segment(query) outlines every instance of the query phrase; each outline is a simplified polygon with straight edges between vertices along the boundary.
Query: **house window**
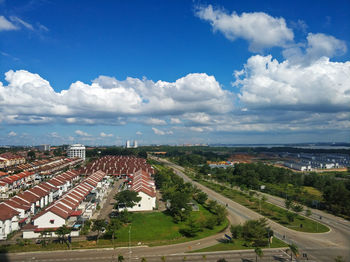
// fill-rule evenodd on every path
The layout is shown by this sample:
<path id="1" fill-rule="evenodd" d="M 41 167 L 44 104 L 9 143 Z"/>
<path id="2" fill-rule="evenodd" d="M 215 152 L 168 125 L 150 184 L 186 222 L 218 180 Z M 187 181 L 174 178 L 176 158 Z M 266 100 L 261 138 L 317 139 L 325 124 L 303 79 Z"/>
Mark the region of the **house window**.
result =
<path id="1" fill-rule="evenodd" d="M 138 207 L 141 207 L 141 204 L 138 204 Z"/>
<path id="2" fill-rule="evenodd" d="M 54 219 L 53 219 L 49 221 L 51 224 L 54 224 Z"/>

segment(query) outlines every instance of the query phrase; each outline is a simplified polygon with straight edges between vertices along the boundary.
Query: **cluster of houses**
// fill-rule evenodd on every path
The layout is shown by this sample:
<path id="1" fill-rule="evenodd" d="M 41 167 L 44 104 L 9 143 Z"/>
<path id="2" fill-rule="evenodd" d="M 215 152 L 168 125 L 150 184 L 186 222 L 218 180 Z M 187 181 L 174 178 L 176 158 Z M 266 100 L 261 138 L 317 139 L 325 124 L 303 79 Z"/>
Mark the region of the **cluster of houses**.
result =
<path id="1" fill-rule="evenodd" d="M 348 155 L 340 154 L 320 154 L 300 153 L 296 154 L 294 153 L 286 153 L 282 156 L 287 157 L 292 160 L 284 161 L 284 165 L 295 170 L 302 171 L 314 171 L 321 170 L 345 168 L 345 167 L 350 166 L 350 158 Z"/>
<path id="2" fill-rule="evenodd" d="M 133 156 L 104 156 L 91 163 L 84 167 L 79 170 L 82 173 L 87 175 L 100 170 L 111 176 L 115 176 L 119 178 L 132 174 L 141 169 L 151 174 L 154 174 L 154 171 L 150 164 L 147 163 L 146 159 L 140 158 Z"/>
<path id="3" fill-rule="evenodd" d="M 75 165 L 83 163 L 83 159 L 79 158 L 66 158 L 62 156 L 63 157 L 53 157 L 49 159 L 36 160 L 32 162 L 17 165 L 14 167 L 9 169 L 9 172 L 30 171 L 34 171 L 37 173 L 43 174 L 44 175 L 50 173 L 56 172 L 64 169 L 68 167 L 69 168 Z"/>
<path id="4" fill-rule="evenodd" d="M 7 172 L 0 172 L 0 195 L 1 199 L 6 199 L 22 190 L 26 189 L 34 185 L 39 183 L 41 180 L 49 178 L 60 172 L 65 169 L 69 169 L 81 163 L 83 161 L 78 158 L 75 159 L 62 158 L 49 161 L 45 161 L 46 165 L 33 165 L 25 171 L 12 175 Z M 31 164 L 27 163 L 26 166 Z"/>
<path id="5" fill-rule="evenodd" d="M 73 171 L 70 171 L 60 174 L 25 191 L 12 197 L 5 201 L 0 203 L 0 239 L 6 239 L 7 235 L 17 230 L 22 226 L 30 222 L 31 217 L 35 215 L 43 208 L 48 205 L 61 196 L 79 180 L 79 173 Z"/>
<path id="6" fill-rule="evenodd" d="M 156 190 L 154 181 L 152 175 L 155 173 L 153 167 L 147 163 L 146 159 L 134 157 L 135 156 L 104 156 L 84 167 L 79 171 L 85 174 L 90 174 L 99 170 L 101 170 L 111 177 L 125 178 L 126 188 L 133 191 L 138 192 L 138 196 L 142 198 L 139 203 L 132 208 L 127 208 L 128 211 L 150 211 L 156 209 Z M 119 209 L 124 209 L 124 207 L 120 205 Z"/>
<path id="7" fill-rule="evenodd" d="M 17 155 L 10 152 L 5 152 L 7 153 L 0 154 L 0 169 L 2 169 L 14 166 L 21 164 L 24 164 L 26 161 L 26 159 L 22 156 Z"/>
<path id="8" fill-rule="evenodd" d="M 20 230 L 23 232 L 23 238 L 38 238 L 42 232 L 55 236 L 55 230 L 63 225 L 65 225 L 73 229 L 71 236 L 75 236 L 79 235 L 79 229 L 83 221 L 92 217 L 95 212 L 98 205 L 109 191 L 111 184 L 112 178 L 124 178 L 124 188 L 137 192 L 141 199 L 137 205 L 132 208 L 128 208 L 129 211 L 147 211 L 156 209 L 156 192 L 155 183 L 152 177 L 154 170 L 144 159 L 127 156 L 105 156 L 78 170 L 61 173 L 43 182 L 38 183 L 31 188 L 8 199 L 0 203 L 0 240 L 6 239 L 8 235 L 15 231 Z M 14 176 L 24 176 L 29 179 L 33 179 L 34 172 L 25 171 L 21 173 L 3 178 L 9 181 Z M 15 184 L 7 183 L 7 185 L 15 186 Z"/>
<path id="9" fill-rule="evenodd" d="M 74 228 L 77 223 L 79 223 L 79 217 L 83 217 L 90 218 L 95 210 L 98 202 L 100 202 L 95 200 L 101 200 L 109 187 L 109 181 L 106 177 L 105 173 L 101 171 L 97 171 L 69 190 L 69 191 L 36 214 L 31 220 L 32 222 L 23 227 L 23 238 L 35 238 L 39 237 L 41 232 L 51 230 L 51 235 L 55 236 L 54 230 L 64 225 Z M 79 231 L 72 231 L 72 236 L 79 236 Z M 89 197 L 92 193 L 94 197 Z"/>

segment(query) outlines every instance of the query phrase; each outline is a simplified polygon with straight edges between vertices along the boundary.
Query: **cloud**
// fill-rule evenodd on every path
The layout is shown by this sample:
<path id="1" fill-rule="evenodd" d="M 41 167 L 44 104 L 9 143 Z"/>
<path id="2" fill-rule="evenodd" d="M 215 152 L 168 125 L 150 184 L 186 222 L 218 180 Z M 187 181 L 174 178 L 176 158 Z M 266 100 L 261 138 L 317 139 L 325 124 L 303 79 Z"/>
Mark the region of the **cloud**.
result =
<path id="1" fill-rule="evenodd" d="M 307 37 L 307 43 L 305 44 L 300 43 L 298 44 L 292 45 L 283 50 L 283 56 L 292 63 L 297 64 L 308 65 L 316 61 L 322 57 L 332 58 L 336 56 L 340 56 L 346 53 L 347 47 L 345 42 L 334 37 L 333 36 L 319 33 L 315 34 L 309 33 Z"/>
<path id="2" fill-rule="evenodd" d="M 141 135 L 144 134 L 140 131 L 137 131 L 136 134 L 137 135 Z"/>
<path id="3" fill-rule="evenodd" d="M 10 137 L 14 137 L 18 135 L 13 131 L 9 132 L 8 135 Z"/>
<path id="4" fill-rule="evenodd" d="M 274 109 L 298 111 L 331 112 L 349 111 L 350 107 L 350 62 L 330 62 L 328 58 L 324 57 L 306 66 L 292 64 L 287 60 L 280 63 L 270 55 L 266 56 L 257 55 L 249 58 L 242 71 L 235 71 L 236 79 L 233 85 L 240 88 L 239 100 L 249 109 Z"/>
<path id="5" fill-rule="evenodd" d="M 171 131 L 165 131 L 152 127 L 153 132 L 157 135 L 163 135 L 161 136 L 166 135 L 172 135 L 173 133 L 173 131 L 169 130 Z"/>
<path id="6" fill-rule="evenodd" d="M 34 30 L 33 26 L 29 23 L 26 22 L 19 18 L 15 16 L 11 16 L 10 19 L 10 20 L 18 25 L 21 25 L 28 29 L 33 31 Z"/>
<path id="7" fill-rule="evenodd" d="M 107 134 L 103 132 L 102 133 L 101 131 L 100 136 L 104 138 L 107 137 L 113 137 L 113 134 Z"/>
<path id="8" fill-rule="evenodd" d="M 68 123 L 83 123 L 87 124 L 102 123 L 108 123 L 125 124 L 126 117 L 154 116 L 180 115 L 189 112 L 225 113 L 233 110 L 233 93 L 223 89 L 213 76 L 198 73 L 190 74 L 173 82 L 160 81 L 156 82 L 146 79 L 128 78 L 124 81 L 119 81 L 114 78 L 102 76 L 94 80 L 91 85 L 78 81 L 72 84 L 68 89 L 57 92 L 52 88 L 49 82 L 38 75 L 24 70 L 15 71 L 11 70 L 5 73 L 5 79 L 9 85 L 4 85 L 0 81 L 0 110 L 5 114 L 3 121 L 14 123 L 25 123 L 26 119 L 32 123 L 34 118 L 38 122 L 57 121 L 64 119 Z M 165 124 L 164 120 L 150 117 L 150 124 Z M 23 119 L 18 121 L 19 116 Z"/>
<path id="9" fill-rule="evenodd" d="M 51 132 L 50 134 L 49 132 L 49 136 L 52 138 L 61 138 L 61 136 L 56 132 Z"/>
<path id="10" fill-rule="evenodd" d="M 166 121 L 162 119 L 153 118 L 149 118 L 145 120 L 145 123 L 149 125 L 166 125 Z"/>
<path id="11" fill-rule="evenodd" d="M 178 118 L 171 118 L 170 123 L 173 124 L 181 124 L 182 123 L 180 119 Z"/>
<path id="12" fill-rule="evenodd" d="M 86 137 L 90 137 L 91 135 L 86 132 L 80 130 L 76 130 L 75 133 L 76 134 L 79 136 Z"/>
<path id="13" fill-rule="evenodd" d="M 284 46 L 293 41 L 294 35 L 293 31 L 289 28 L 287 26 L 284 18 L 275 18 L 263 12 L 243 13 L 239 15 L 234 12 L 230 14 L 221 9 L 215 9 L 211 4 L 205 7 L 203 6 L 198 7 L 195 14 L 203 20 L 210 22 L 211 25 L 214 31 L 219 31 L 224 34 L 226 38 L 233 41 L 237 38 L 241 38 L 247 40 L 249 43 L 249 49 L 255 52 L 260 51 L 265 48 L 280 46 Z"/>
<path id="14" fill-rule="evenodd" d="M 14 30 L 18 30 L 19 28 L 12 23 L 3 16 L 0 16 L 0 31 L 7 31 Z"/>

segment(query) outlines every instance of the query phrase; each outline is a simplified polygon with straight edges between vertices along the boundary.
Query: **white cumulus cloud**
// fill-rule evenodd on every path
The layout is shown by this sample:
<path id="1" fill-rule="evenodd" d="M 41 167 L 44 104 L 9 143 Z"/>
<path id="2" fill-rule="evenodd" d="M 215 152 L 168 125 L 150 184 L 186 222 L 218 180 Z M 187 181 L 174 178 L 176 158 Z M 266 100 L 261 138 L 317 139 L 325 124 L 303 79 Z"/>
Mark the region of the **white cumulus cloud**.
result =
<path id="1" fill-rule="evenodd" d="M 17 136 L 17 134 L 13 131 L 12 131 L 8 133 L 8 136 L 11 137 Z"/>
<path id="2" fill-rule="evenodd" d="M 75 133 L 76 134 L 79 136 L 86 137 L 92 136 L 86 132 L 80 130 L 76 130 Z"/>
<path id="3" fill-rule="evenodd" d="M 125 124 L 125 117 L 157 115 L 161 116 L 172 115 L 179 115 L 189 112 L 225 113 L 233 110 L 233 93 L 223 89 L 213 76 L 198 73 L 190 74 L 173 82 L 159 81 L 155 82 L 146 79 L 128 78 L 124 81 L 119 81 L 114 78 L 102 76 L 96 79 L 90 85 L 79 81 L 74 83 L 67 89 L 57 92 L 52 88 L 49 82 L 38 75 L 24 70 L 11 71 L 5 72 L 5 80 L 9 82 L 7 86 L 0 82 L 0 109 L 4 115 L 3 121 L 14 123 L 29 123 L 54 121 L 62 118 L 68 123 L 82 123 L 91 124 L 103 122 Z M 150 117 L 150 124 L 156 125 L 165 124 L 164 120 Z"/>
<path id="4" fill-rule="evenodd" d="M 230 14 L 221 9 L 215 9 L 211 4 L 205 7 L 203 5 L 196 10 L 196 15 L 203 20 L 210 22 L 211 25 L 214 31 L 219 31 L 225 35 L 228 39 L 233 40 L 237 38 L 243 38 L 249 42 L 249 49 L 252 51 L 261 51 L 261 49 L 278 46 L 284 46 L 288 43 L 293 41 L 294 35 L 293 31 L 289 28 L 287 26 L 284 18 L 275 18 L 263 12 L 243 13 L 240 15 L 234 12 Z"/>
<path id="5" fill-rule="evenodd" d="M 149 118 L 145 120 L 145 123 L 151 125 L 166 125 L 166 121 L 162 119 L 153 118 Z"/>
<path id="6" fill-rule="evenodd" d="M 174 132 L 170 130 L 168 131 L 161 130 L 156 128 L 152 127 L 153 132 L 157 135 L 172 135 L 173 133 Z"/>
<path id="7" fill-rule="evenodd" d="M 244 67 L 243 71 L 236 72 L 237 79 L 234 85 L 240 88 L 241 92 L 239 96 L 241 103 L 244 103 L 248 108 L 277 108 L 284 110 L 326 112 L 335 112 L 348 111 L 350 108 L 350 62 L 330 62 L 328 58 L 324 57 L 307 66 L 303 66 L 298 64 L 292 64 L 287 60 L 280 63 L 270 55 L 266 56 L 257 55 L 248 59 Z"/>
<path id="8" fill-rule="evenodd" d="M 14 30 L 18 30 L 19 28 L 12 23 L 3 16 L 0 16 L 0 31 L 7 31 Z"/>
<path id="9" fill-rule="evenodd" d="M 101 131 L 100 136 L 104 138 L 107 137 L 113 137 L 113 134 L 108 134 L 106 133 L 102 132 Z"/>

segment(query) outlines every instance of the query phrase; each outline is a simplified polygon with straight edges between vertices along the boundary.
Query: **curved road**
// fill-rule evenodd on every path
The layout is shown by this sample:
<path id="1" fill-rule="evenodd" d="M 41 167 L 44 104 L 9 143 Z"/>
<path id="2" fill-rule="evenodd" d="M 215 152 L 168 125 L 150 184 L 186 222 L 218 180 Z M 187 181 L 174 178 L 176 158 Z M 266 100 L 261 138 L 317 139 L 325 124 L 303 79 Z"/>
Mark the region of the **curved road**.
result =
<path id="1" fill-rule="evenodd" d="M 269 220 L 269 224 L 274 231 L 276 236 L 280 238 L 285 236 L 285 241 L 291 243 L 295 243 L 299 248 L 301 252 L 305 252 L 310 257 L 318 261 L 334 261 L 334 257 L 341 256 L 347 261 L 350 261 L 350 223 L 341 218 L 332 215 L 318 210 L 312 210 L 315 218 L 322 216 L 322 222 L 331 228 L 331 231 L 326 233 L 305 233 L 291 230 L 273 221 Z M 190 179 L 183 173 L 184 168 L 175 164 L 165 160 L 161 160 L 174 170 L 176 174 L 182 177 L 185 181 L 190 182 L 208 194 L 208 196 L 222 204 L 228 204 L 228 211 L 231 216 L 235 217 L 234 221 L 244 221 L 248 219 L 256 219 L 262 217 L 261 215 L 225 197 Z M 284 205 L 284 200 L 268 195 L 267 196 L 269 202 L 282 206 Z"/>

